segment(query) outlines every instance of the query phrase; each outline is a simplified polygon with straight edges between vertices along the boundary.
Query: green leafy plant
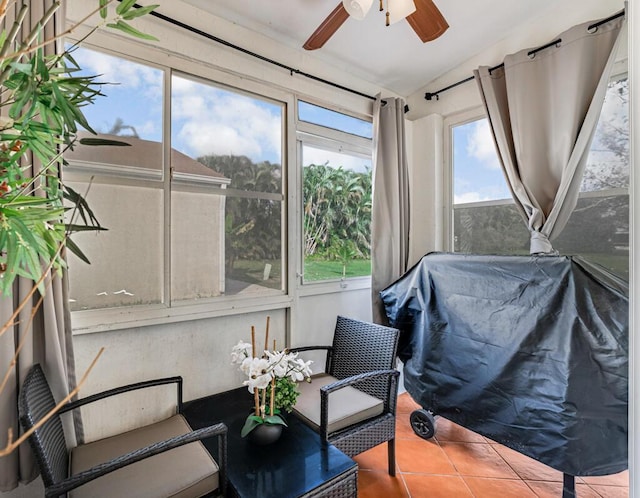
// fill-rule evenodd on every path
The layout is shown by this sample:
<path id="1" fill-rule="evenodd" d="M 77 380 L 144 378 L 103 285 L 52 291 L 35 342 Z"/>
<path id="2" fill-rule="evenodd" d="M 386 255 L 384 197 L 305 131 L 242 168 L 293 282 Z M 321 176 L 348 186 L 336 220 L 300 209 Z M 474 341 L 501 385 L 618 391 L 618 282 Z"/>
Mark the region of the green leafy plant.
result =
<path id="1" fill-rule="evenodd" d="M 295 405 L 298 397 L 300 393 L 297 388 L 298 383 L 287 377 L 275 379 L 275 396 L 274 401 L 275 411 L 290 413 Z M 270 404 L 272 395 L 270 390 L 267 390 L 266 403 Z"/>
<path id="2" fill-rule="evenodd" d="M 344 240 L 336 237 L 332 237 L 331 242 L 327 250 L 330 259 L 334 259 L 340 262 L 342 266 L 342 278 L 346 277 L 347 266 L 358 254 L 356 244 L 351 240 Z"/>
<path id="3" fill-rule="evenodd" d="M 79 76 L 80 68 L 71 55 L 76 44 L 55 55 L 45 55 L 45 47 L 70 34 L 75 28 L 99 12 L 102 20 L 78 44 L 98 29 L 105 26 L 142 39 L 156 39 L 132 27 L 128 22 L 152 12 L 158 5 L 137 8 L 134 0 L 98 0 L 96 8 L 76 25 L 53 37 L 44 39 L 43 28 L 53 21 L 62 4 L 62 0 L 55 0 L 24 38 L 18 40 L 18 34 L 26 32 L 30 3 L 0 0 L 0 23 L 4 27 L 0 33 L 0 296 L 9 296 L 16 278 L 20 276 L 31 280 L 35 285 L 15 307 L 13 313 L 0 327 L 0 337 L 13 326 L 25 305 L 34 301 L 33 297 L 38 289 L 41 295 L 24 326 L 27 331 L 40 305 L 47 286 L 45 278 L 53 268 L 59 275 L 65 265 L 63 248 L 67 248 L 89 262 L 69 237 L 73 233 L 86 230 L 104 230 L 83 195 L 64 184 L 59 175 L 64 152 L 78 143 L 89 145 L 124 145 L 120 143 L 93 138 L 78 140 L 77 134 L 79 126 L 95 134 L 81 110 L 101 95 L 102 84 L 95 77 Z M 46 415 L 30 429 L 15 440 L 9 427 L 6 446 L 0 449 L 0 457 L 9 454 L 49 418 L 51 413 Z M 19 340 L 0 386 L 0 393 L 4 390 L 26 337 L 24 333 Z M 74 389 L 63 401 L 75 396 L 100 354 L 101 350 Z M 9 26 L 6 20 L 7 9 L 18 3 L 15 21 Z M 67 210 L 71 210 L 69 223 L 65 223 L 64 217 Z"/>
<path id="4" fill-rule="evenodd" d="M 62 3 L 55 0 L 35 28 L 21 41 L 16 38 L 29 12 L 28 2 L 22 5 L 13 25 L 0 33 L 0 85 L 2 118 L 0 122 L 0 294 L 9 296 L 15 278 L 23 276 L 36 282 L 41 293 L 46 291 L 41 276 L 52 268 L 59 273 L 65 265 L 61 249 L 64 245 L 87 263 L 87 259 L 69 237 L 72 233 L 87 230 L 104 230 L 83 196 L 61 181 L 59 171 L 64 162 L 63 152 L 80 142 L 89 145 L 116 145 L 99 139 L 77 140 L 79 126 L 95 134 L 81 110 L 101 95 L 102 85 L 95 76 L 78 76 L 80 68 L 71 55 L 76 44 L 55 55 L 45 55 L 44 47 L 73 31 L 73 27 L 53 39 L 42 40 L 43 27 L 53 19 Z M 124 0 L 117 5 L 111 16 L 109 6 L 114 0 L 99 0 L 96 10 L 100 12 L 102 23 L 91 30 L 88 36 L 103 25 L 142 39 L 156 39 L 132 27 L 128 22 L 151 12 L 157 5 L 135 8 L 135 0 Z M 0 21 L 4 20 L 9 0 L 0 0 Z M 64 223 L 64 213 L 72 208 L 71 222 Z"/>

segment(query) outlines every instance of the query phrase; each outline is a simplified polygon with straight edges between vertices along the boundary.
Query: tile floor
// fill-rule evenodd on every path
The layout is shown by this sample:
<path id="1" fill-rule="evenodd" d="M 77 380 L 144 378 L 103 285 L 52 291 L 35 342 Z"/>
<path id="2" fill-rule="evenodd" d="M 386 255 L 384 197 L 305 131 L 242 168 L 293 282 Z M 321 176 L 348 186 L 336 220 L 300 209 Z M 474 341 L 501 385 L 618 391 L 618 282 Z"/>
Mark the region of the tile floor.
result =
<path id="1" fill-rule="evenodd" d="M 406 392 L 399 396 L 396 441 L 396 478 L 390 477 L 387 472 L 387 448 L 384 444 L 354 457 L 359 466 L 358 498 L 535 498 L 562 498 L 562 474 L 539 462 L 454 424 L 443 418 L 436 417 L 436 436 L 428 441 L 416 436 L 410 426 L 409 415 L 418 406 Z M 628 471 L 613 476 L 576 478 L 576 489 L 578 498 L 628 498 Z"/>

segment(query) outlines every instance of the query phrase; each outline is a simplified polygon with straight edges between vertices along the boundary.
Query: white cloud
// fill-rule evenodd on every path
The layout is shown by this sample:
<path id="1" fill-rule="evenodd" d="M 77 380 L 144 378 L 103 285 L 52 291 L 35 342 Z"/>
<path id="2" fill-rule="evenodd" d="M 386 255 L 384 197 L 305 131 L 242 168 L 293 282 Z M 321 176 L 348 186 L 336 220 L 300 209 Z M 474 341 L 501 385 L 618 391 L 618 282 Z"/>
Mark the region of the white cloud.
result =
<path id="1" fill-rule="evenodd" d="M 152 136 L 160 132 L 159 128 L 162 123 L 157 123 L 153 121 L 147 121 L 142 124 L 137 126 L 136 125 L 136 130 L 140 136 L 144 137 L 148 136 Z"/>
<path id="2" fill-rule="evenodd" d="M 180 148 L 194 157 L 209 154 L 224 154 L 245 155 L 254 160 L 263 160 L 270 157 L 280 162 L 282 145 L 282 124 L 280 108 L 274 105 L 266 105 L 260 101 L 246 96 L 225 91 L 179 78 L 174 78 L 172 86 L 173 95 L 172 116 L 173 126 L 177 126 L 174 135 L 182 145 Z"/>
<path id="3" fill-rule="evenodd" d="M 478 192 L 464 192 L 466 193 L 458 194 L 454 195 L 454 204 L 459 204 L 479 202 L 493 200 L 490 196 L 484 196 Z"/>
<path id="4" fill-rule="evenodd" d="M 470 156 L 476 158 L 484 166 L 490 169 L 500 169 L 500 164 L 497 155 L 494 142 L 487 119 L 483 119 L 475 122 L 467 144 L 467 152 Z"/>
<path id="5" fill-rule="evenodd" d="M 246 155 L 255 161 L 268 160 L 280 163 L 282 154 L 282 112 L 280 106 L 237 93 L 220 89 L 185 78 L 173 77 L 172 82 L 172 119 L 174 147 L 194 157 L 210 154 L 223 154 Z M 143 96 L 157 102 L 162 97 L 163 87 L 162 71 L 116 57 L 85 49 L 78 49 L 73 55 L 85 74 L 100 75 L 98 82 L 118 82 L 117 86 L 105 86 L 105 94 L 122 90 L 127 91 L 127 98 L 135 99 Z M 136 129 L 139 133 L 155 126 L 146 120 L 143 124 L 136 124 Z"/>
<path id="6" fill-rule="evenodd" d="M 133 89 L 144 92 L 147 96 L 162 96 L 162 71 L 117 57 L 82 48 L 75 51 L 72 55 L 85 74 L 98 75 L 97 82 L 118 83 L 114 88 Z"/>
<path id="7" fill-rule="evenodd" d="M 360 172 L 364 172 L 367 167 L 371 170 L 371 160 L 343 153 L 330 151 L 307 146 L 305 146 L 303 152 L 303 165 L 306 166 L 311 164 L 322 165 L 326 163 L 330 166 L 336 168 L 341 166 L 345 169 Z"/>

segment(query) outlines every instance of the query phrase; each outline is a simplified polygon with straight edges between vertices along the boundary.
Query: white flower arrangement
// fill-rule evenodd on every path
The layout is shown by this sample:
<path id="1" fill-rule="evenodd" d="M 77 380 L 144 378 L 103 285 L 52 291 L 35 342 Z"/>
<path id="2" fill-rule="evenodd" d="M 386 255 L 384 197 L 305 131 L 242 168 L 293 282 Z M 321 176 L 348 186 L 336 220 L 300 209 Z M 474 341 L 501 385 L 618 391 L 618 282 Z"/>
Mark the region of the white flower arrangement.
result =
<path id="1" fill-rule="evenodd" d="M 248 417 L 241 434 L 243 438 L 260 424 L 275 424 L 287 426 L 281 414 L 281 410 L 291 411 L 298 395 L 296 388 L 297 383 L 304 380 L 310 381 L 311 371 L 311 361 L 305 361 L 299 358 L 297 353 L 292 353 L 286 350 L 278 351 L 274 340 L 272 349 L 268 349 L 269 317 L 267 319 L 265 346 L 258 357 L 255 340 L 255 328 L 251 326 L 252 343 L 241 341 L 231 350 L 231 363 L 239 366 L 240 370 L 249 378 L 242 383 L 254 396 L 254 412 Z"/>

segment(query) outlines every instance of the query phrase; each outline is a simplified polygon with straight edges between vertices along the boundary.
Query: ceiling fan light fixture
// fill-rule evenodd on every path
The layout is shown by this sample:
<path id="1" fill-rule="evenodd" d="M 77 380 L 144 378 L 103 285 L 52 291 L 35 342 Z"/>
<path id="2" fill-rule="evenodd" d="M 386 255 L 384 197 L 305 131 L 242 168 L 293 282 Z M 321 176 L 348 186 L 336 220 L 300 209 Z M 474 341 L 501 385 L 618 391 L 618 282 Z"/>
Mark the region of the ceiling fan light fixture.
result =
<path id="1" fill-rule="evenodd" d="M 350 16 L 358 20 L 362 20 L 366 15 L 370 9 L 373 3 L 373 0 L 343 0 L 343 6 Z"/>
<path id="2" fill-rule="evenodd" d="M 405 18 L 410 15 L 416 11 L 416 7 L 413 0 L 388 0 L 387 9 L 388 16 L 387 17 L 389 24 L 393 24 Z"/>

